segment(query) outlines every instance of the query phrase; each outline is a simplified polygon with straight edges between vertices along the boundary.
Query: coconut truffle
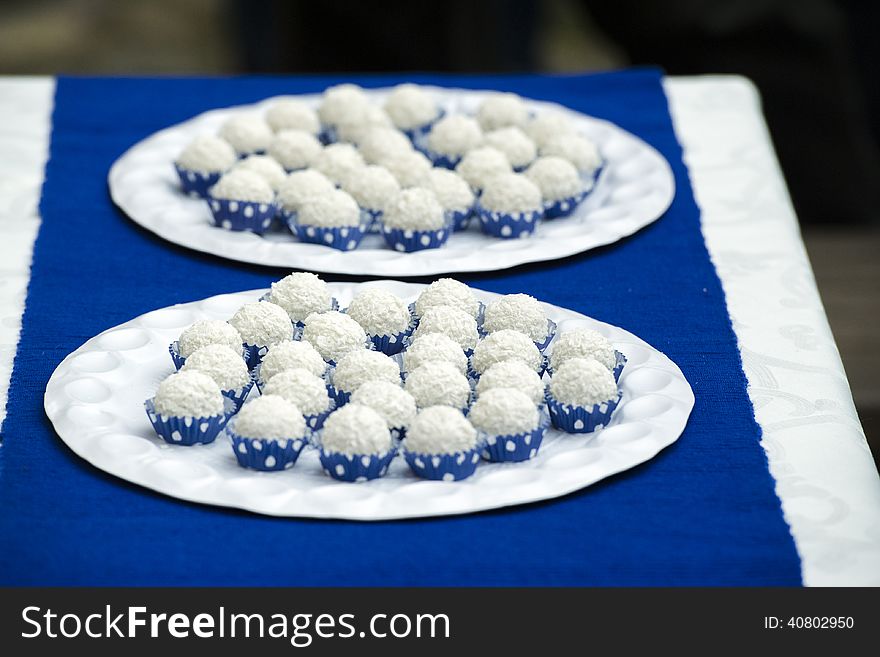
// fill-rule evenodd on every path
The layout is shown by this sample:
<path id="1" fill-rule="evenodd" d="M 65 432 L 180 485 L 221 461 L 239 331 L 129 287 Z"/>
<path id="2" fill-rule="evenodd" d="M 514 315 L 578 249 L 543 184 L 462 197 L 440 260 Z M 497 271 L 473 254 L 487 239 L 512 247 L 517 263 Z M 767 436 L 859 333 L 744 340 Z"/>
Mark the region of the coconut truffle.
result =
<path id="1" fill-rule="evenodd" d="M 191 354 L 180 371 L 197 371 L 210 376 L 223 391 L 239 390 L 247 386 L 251 380 L 247 366 L 242 356 L 241 349 L 234 350 L 227 346 L 214 344 L 202 347 Z"/>
<path id="2" fill-rule="evenodd" d="M 502 329 L 489 335 L 478 343 L 474 351 L 471 363 L 475 371 L 481 374 L 494 364 L 500 362 L 513 359 L 521 360 L 536 372 L 540 372 L 543 364 L 543 357 L 529 336 L 514 330 Z"/>
<path id="3" fill-rule="evenodd" d="M 263 390 L 265 396 L 278 395 L 296 406 L 301 413 L 308 416 L 317 415 L 326 411 L 330 406 L 331 402 L 324 379 L 315 375 L 307 370 L 301 369 L 288 369 L 272 377 Z"/>
<path id="4" fill-rule="evenodd" d="M 442 229 L 446 222 L 443 208 L 432 191 L 418 186 L 401 191 L 393 197 L 387 206 L 382 220 L 385 226 L 396 228 L 423 231 L 429 231 Z"/>
<path id="5" fill-rule="evenodd" d="M 377 163 L 389 170 L 403 188 L 419 186 L 425 181 L 432 168 L 430 160 L 423 154 L 414 150 L 401 151 L 381 159 Z"/>
<path id="6" fill-rule="evenodd" d="M 561 157 L 571 162 L 580 172 L 594 172 L 601 164 L 601 156 L 595 144 L 585 137 L 578 135 L 562 135 L 549 139 L 540 149 L 540 155 Z"/>
<path id="7" fill-rule="evenodd" d="M 389 128 L 393 126 L 390 117 L 379 107 L 372 105 L 367 105 L 356 108 L 346 120 L 336 125 L 337 140 L 357 144 L 371 130 L 375 128 Z"/>
<path id="8" fill-rule="evenodd" d="M 219 131 L 219 136 L 229 143 L 238 154 L 247 154 L 264 151 L 268 148 L 273 136 L 272 130 L 266 122 L 257 115 L 240 114 L 231 117 L 224 122 Z"/>
<path id="9" fill-rule="evenodd" d="M 297 220 L 299 224 L 307 226 L 330 227 L 349 227 L 358 226 L 361 222 L 361 213 L 356 201 L 346 191 L 334 190 L 304 199 L 299 208 Z"/>
<path id="10" fill-rule="evenodd" d="M 290 173 L 278 188 L 278 201 L 284 209 L 290 212 L 297 212 L 302 204 L 306 199 L 334 191 L 335 186 L 326 176 L 312 169 Z"/>
<path id="11" fill-rule="evenodd" d="M 168 417 L 192 417 L 196 418 L 216 416 L 224 412 L 224 399 L 220 389 L 213 379 L 206 374 L 196 371 L 189 371 L 172 374 L 160 383 L 153 399 L 154 410 L 159 414 Z"/>
<path id="12" fill-rule="evenodd" d="M 496 435 L 513 435 L 529 432 L 538 427 L 540 417 L 538 408 L 524 392 L 510 388 L 494 388 L 483 393 L 471 407 L 468 417 L 475 428 L 487 434 Z"/>
<path id="13" fill-rule="evenodd" d="M 233 171 L 243 170 L 254 172 L 264 179 L 271 187 L 275 192 L 286 177 L 286 173 L 283 167 L 274 159 L 266 155 L 251 155 L 235 164 Z"/>
<path id="14" fill-rule="evenodd" d="M 512 172 L 512 167 L 505 154 L 495 148 L 488 146 L 483 146 L 469 151 L 462 159 L 456 167 L 455 171 L 468 182 L 471 187 L 478 190 L 483 189 L 491 179 L 499 175 Z"/>
<path id="15" fill-rule="evenodd" d="M 364 132 L 358 143 L 358 147 L 366 161 L 375 164 L 387 158 L 396 156 L 401 153 L 406 153 L 413 150 L 410 140 L 401 132 L 393 128 L 381 127 L 371 127 Z"/>
<path id="16" fill-rule="evenodd" d="M 400 385 L 400 368 L 395 360 L 380 352 L 363 349 L 358 349 L 344 354 L 338 361 L 332 376 L 333 385 L 338 390 L 351 393 L 358 389 L 361 385 L 368 381 L 385 381 Z"/>
<path id="17" fill-rule="evenodd" d="M 315 313 L 306 317 L 302 339 L 312 344 L 325 361 L 337 362 L 341 357 L 350 351 L 365 349 L 367 338 L 365 332 L 357 322 L 346 314 L 335 311 L 327 311 L 322 313 Z"/>
<path id="18" fill-rule="evenodd" d="M 320 131 L 320 123 L 317 113 L 310 107 L 301 101 L 286 99 L 273 104 L 266 112 L 266 121 L 272 130 L 277 133 L 288 130 L 302 131 L 312 135 L 317 135 Z"/>
<path id="19" fill-rule="evenodd" d="M 402 130 L 412 130 L 426 125 L 432 122 L 440 112 L 432 94 L 414 84 L 402 84 L 395 87 L 389 95 L 384 105 L 385 112 L 389 115 L 395 126 Z"/>
<path id="20" fill-rule="evenodd" d="M 421 291 L 415 303 L 416 316 L 422 316 L 429 308 L 437 306 L 451 306 L 467 313 L 476 319 L 480 310 L 480 304 L 469 287 L 465 284 L 451 278 L 442 278 L 433 282 Z"/>
<path id="21" fill-rule="evenodd" d="M 268 148 L 268 154 L 278 162 L 287 171 L 303 169 L 312 165 L 320 155 L 323 147 L 314 135 L 302 130 L 285 130 L 277 133 Z"/>
<path id="22" fill-rule="evenodd" d="M 230 168 L 236 162 L 236 153 L 230 144 L 218 137 L 210 135 L 202 135 L 197 137 L 187 145 L 177 158 L 176 162 L 182 168 L 207 174 L 221 172 Z"/>
<path id="23" fill-rule="evenodd" d="M 362 290 L 354 297 L 346 311 L 370 336 L 391 336 L 400 334 L 407 330 L 411 321 L 411 317 L 408 305 L 391 292 L 381 288 L 367 288 Z"/>
<path id="24" fill-rule="evenodd" d="M 453 158 L 460 156 L 479 146 L 483 138 L 482 130 L 475 119 L 463 115 L 451 114 L 438 121 L 432 128 L 427 138 L 427 146 L 433 152 Z"/>
<path id="25" fill-rule="evenodd" d="M 259 376 L 262 382 L 269 382 L 277 374 L 290 369 L 304 369 L 316 376 L 323 377 L 328 365 L 309 342 L 302 340 L 279 343 L 269 348 L 267 353 L 263 358 L 260 365 Z"/>
<path id="26" fill-rule="evenodd" d="M 416 403 L 412 396 L 397 384 L 384 381 L 368 381 L 358 387 L 351 397 L 351 403 L 361 404 L 371 408 L 381 415 L 389 427 L 395 429 L 406 428 L 416 415 Z"/>
<path id="27" fill-rule="evenodd" d="M 612 371 L 616 365 L 616 356 L 614 347 L 608 340 L 597 331 L 586 328 L 579 328 L 559 334 L 552 343 L 552 350 L 550 356 L 551 367 L 556 370 L 565 362 L 573 358 L 593 358 Z"/>
<path id="28" fill-rule="evenodd" d="M 555 201 L 576 196 L 584 190 L 584 184 L 573 164 L 562 158 L 554 156 L 543 156 L 534 161 L 525 174 L 528 178 L 538 186 L 544 199 L 548 201 Z"/>
<path id="29" fill-rule="evenodd" d="M 434 193 L 444 210 L 464 212 L 470 209 L 473 205 L 475 197 L 468 183 L 460 176 L 454 172 L 443 168 L 434 168 L 429 173 L 424 186 Z"/>
<path id="30" fill-rule="evenodd" d="M 343 181 L 343 189 L 353 197 L 360 207 L 371 210 L 383 211 L 386 205 L 400 190 L 399 184 L 394 176 L 384 167 L 376 165 L 368 165 L 358 170 Z"/>
<path id="31" fill-rule="evenodd" d="M 239 333 L 246 344 L 263 347 L 267 347 L 291 340 L 293 333 L 293 325 L 286 311 L 278 305 L 267 302 L 255 302 L 243 305 L 233 316 L 229 322 Z"/>
<path id="32" fill-rule="evenodd" d="M 357 114 L 360 109 L 369 104 L 369 98 L 361 87 L 353 84 L 341 84 L 326 88 L 318 110 L 319 119 L 324 125 L 333 126 L 344 122 Z"/>
<path id="33" fill-rule="evenodd" d="M 467 408 L 470 399 L 471 389 L 467 379 L 452 363 L 441 361 L 428 361 L 408 373 L 405 384 L 405 388 L 413 397 L 418 407 L 423 408 L 436 405 L 444 405 L 459 409 Z"/>
<path id="34" fill-rule="evenodd" d="M 491 333 L 504 329 L 511 329 L 526 334 L 535 342 L 542 342 L 548 335 L 548 318 L 543 308 L 538 300 L 526 294 L 509 294 L 489 303 L 486 308 L 483 325 L 484 332 Z"/>
<path id="35" fill-rule="evenodd" d="M 264 395 L 245 404 L 234 419 L 234 432 L 243 437 L 248 438 L 282 441 L 290 439 L 302 438 L 306 432 L 306 426 L 304 418 L 299 408 L 289 401 L 278 395 Z"/>
<path id="36" fill-rule="evenodd" d="M 472 450 L 478 445 L 478 434 L 471 422 L 458 410 L 445 406 L 432 406 L 421 410 L 408 428 L 405 444 L 406 449 L 410 452 L 425 454 L 447 454 Z"/>
<path id="37" fill-rule="evenodd" d="M 486 134 L 484 140 L 485 145 L 493 147 L 504 153 L 513 167 L 518 168 L 524 167 L 533 161 L 538 153 L 535 143 L 519 128 L 514 126 L 510 126 L 492 131 Z"/>
<path id="38" fill-rule="evenodd" d="M 508 214 L 517 214 L 538 211 L 542 209 L 542 196 L 539 187 L 525 176 L 520 174 L 503 174 L 492 178 L 486 186 L 480 199 L 481 206 L 491 211 Z"/>
<path id="39" fill-rule="evenodd" d="M 452 364 L 460 373 L 465 374 L 467 370 L 467 358 L 461 346 L 451 338 L 441 333 L 428 333 L 414 339 L 404 354 L 404 363 L 405 371 L 409 372 L 416 369 L 423 364 L 432 361 L 443 361 Z"/>
<path id="40" fill-rule="evenodd" d="M 477 112 L 477 119 L 484 130 L 489 131 L 510 126 L 522 127 L 526 125 L 529 117 L 529 112 L 522 98 L 514 93 L 493 93 L 481 103 Z"/>
<path id="41" fill-rule="evenodd" d="M 329 286 L 317 275 L 307 272 L 295 272 L 272 284 L 268 300 L 284 309 L 293 322 L 302 322 L 309 314 L 330 310 L 332 306 L 332 296 Z"/>
<path id="42" fill-rule="evenodd" d="M 475 319 L 468 313 L 450 306 L 435 306 L 427 309 L 421 316 L 418 327 L 414 334 L 415 339 L 431 333 L 441 333 L 449 337 L 466 350 L 471 350 L 476 346 L 479 336 Z"/>
<path id="43" fill-rule="evenodd" d="M 384 455 L 392 449 L 393 443 L 389 428 L 381 415 L 370 407 L 355 403 L 349 403 L 332 413 L 324 423 L 321 439 L 323 450 L 330 453 L 342 453 L 350 456 L 363 455 Z"/>
<path id="44" fill-rule="evenodd" d="M 615 399 L 618 395 L 618 387 L 610 370 L 593 358 L 573 358 L 566 361 L 554 372 L 549 385 L 551 395 L 561 403 L 573 406 L 588 407 Z"/>
<path id="45" fill-rule="evenodd" d="M 179 335 L 178 342 L 178 354 L 186 359 L 197 350 L 205 346 L 214 344 L 225 345 L 240 354 L 242 350 L 242 337 L 234 327 L 222 320 L 198 320 Z"/>
<path id="46" fill-rule="evenodd" d="M 324 148 L 314 161 L 313 167 L 335 183 L 340 184 L 346 179 L 365 165 L 363 158 L 353 145 L 345 143 L 335 143 Z"/>
<path id="47" fill-rule="evenodd" d="M 476 387 L 476 391 L 479 396 L 490 390 L 498 388 L 511 388 L 521 391 L 529 397 L 535 405 L 540 405 L 544 399 L 544 385 L 537 373 L 522 361 L 518 360 L 509 360 L 496 363 L 483 372 Z"/>
<path id="48" fill-rule="evenodd" d="M 211 196 L 217 199 L 268 204 L 274 200 L 274 192 L 270 184 L 260 175 L 254 171 L 244 170 L 232 170 L 222 176 L 219 180 L 209 191 Z"/>
<path id="49" fill-rule="evenodd" d="M 535 143 L 540 148 L 551 139 L 563 135 L 570 135 L 574 133 L 574 126 L 569 118 L 558 112 L 544 112 L 528 121 L 525 127 L 525 132 Z"/>

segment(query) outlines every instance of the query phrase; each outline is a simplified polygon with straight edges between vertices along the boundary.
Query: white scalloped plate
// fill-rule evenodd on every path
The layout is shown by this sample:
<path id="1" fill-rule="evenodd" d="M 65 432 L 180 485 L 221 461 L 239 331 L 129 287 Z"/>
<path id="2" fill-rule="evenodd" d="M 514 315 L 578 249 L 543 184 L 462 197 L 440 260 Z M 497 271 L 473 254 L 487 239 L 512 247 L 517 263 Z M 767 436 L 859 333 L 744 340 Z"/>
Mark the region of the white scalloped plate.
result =
<path id="1" fill-rule="evenodd" d="M 343 274 L 401 277 L 472 271 L 499 270 L 526 263 L 558 259 L 615 242 L 660 218 L 674 198 L 674 179 L 668 163 L 657 151 L 638 138 L 611 123 L 578 113 L 553 103 L 528 100 L 529 107 L 537 111 L 552 109 L 569 115 L 578 130 L 596 142 L 608 163 L 595 190 L 571 217 L 543 223 L 530 239 L 504 240 L 482 235 L 475 223 L 466 231 L 455 234 L 443 248 L 403 254 L 386 248 L 379 235 L 369 235 L 357 250 L 343 253 L 325 246 L 298 242 L 290 233 L 279 230 L 261 237 L 252 233 L 227 231 L 213 226 L 206 202 L 182 195 L 172 163 L 186 144 L 199 134 L 214 133 L 231 114 L 242 111 L 263 111 L 281 97 L 275 97 L 253 105 L 212 110 L 150 136 L 127 151 L 114 164 L 109 173 L 109 189 L 114 202 L 138 224 L 173 243 L 226 258 L 256 264 Z M 447 111 L 474 112 L 487 91 L 431 88 Z M 383 101 L 387 88 L 368 91 L 377 102 Z M 320 99 L 316 94 L 297 97 L 316 106 Z"/>
<path id="2" fill-rule="evenodd" d="M 395 459 L 386 478 L 358 484 L 339 483 L 324 475 L 315 450 L 306 450 L 292 469 L 271 474 L 239 468 L 228 439 L 222 434 L 213 444 L 185 447 L 168 445 L 155 435 L 143 409 L 143 401 L 153 395 L 159 382 L 174 370 L 166 347 L 183 329 L 198 319 L 230 317 L 243 303 L 258 299 L 265 289 L 212 297 L 201 301 L 155 310 L 97 335 L 63 360 L 51 377 L 45 393 L 45 410 L 60 437 L 74 452 L 98 468 L 136 484 L 185 500 L 244 509 L 268 515 L 373 520 L 462 514 L 562 496 L 646 461 L 679 438 L 694 404 L 693 392 L 678 367 L 664 355 L 627 331 L 545 303 L 545 309 L 562 331 L 580 324 L 597 329 L 629 358 L 620 380 L 623 398 L 608 427 L 590 435 L 569 435 L 550 429 L 537 456 L 528 462 L 513 464 L 481 464 L 473 477 L 461 482 L 423 481 L 411 473 L 402 457 Z M 360 285 L 385 287 L 407 301 L 414 301 L 423 286 L 395 281 L 377 281 L 363 284 L 331 283 L 335 295 L 345 307 Z M 499 295 L 475 290 L 480 299 L 487 302 Z"/>

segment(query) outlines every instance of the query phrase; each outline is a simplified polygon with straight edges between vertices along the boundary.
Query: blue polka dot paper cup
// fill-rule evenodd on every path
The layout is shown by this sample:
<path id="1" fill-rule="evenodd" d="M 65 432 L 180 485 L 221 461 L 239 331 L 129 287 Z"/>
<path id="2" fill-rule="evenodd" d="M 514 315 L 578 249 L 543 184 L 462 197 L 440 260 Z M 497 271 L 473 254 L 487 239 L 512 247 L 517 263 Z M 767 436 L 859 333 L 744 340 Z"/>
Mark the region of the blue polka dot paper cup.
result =
<path id="1" fill-rule="evenodd" d="M 297 213 L 282 210 L 281 215 L 283 220 L 295 236 L 303 242 L 323 245 L 341 251 L 350 251 L 356 249 L 369 229 L 369 223 L 365 221 L 356 226 L 328 227 L 299 224 Z"/>
<path id="2" fill-rule="evenodd" d="M 618 406 L 621 399 L 621 393 L 614 399 L 589 407 L 573 406 L 561 403 L 554 398 L 548 389 L 545 396 L 552 426 L 557 429 L 569 433 L 590 433 L 601 427 L 607 426 L 610 422 L 613 414 Z"/>
<path id="3" fill-rule="evenodd" d="M 153 400 L 149 398 L 144 404 L 148 418 L 157 435 L 171 445 L 192 446 L 198 444 L 207 444 L 214 441 L 232 414 L 230 404 L 226 402 L 226 412 L 214 416 L 197 418 L 185 416 L 165 416 L 156 411 Z"/>
<path id="4" fill-rule="evenodd" d="M 367 334 L 375 350 L 390 356 L 394 356 L 402 352 L 407 348 L 417 324 L 413 311 L 413 304 L 410 304 L 410 322 L 405 330 L 393 335 L 379 335 Z"/>
<path id="5" fill-rule="evenodd" d="M 337 452 L 327 452 L 320 446 L 320 461 L 325 474 L 337 480 L 347 482 L 362 482 L 379 478 L 386 475 L 391 462 L 397 454 L 397 447 L 392 448 L 389 452 L 379 455 L 350 455 Z"/>
<path id="6" fill-rule="evenodd" d="M 269 347 L 265 346 L 253 345 L 245 343 L 244 346 L 244 357 L 249 370 L 254 371 L 260 364 L 264 356 L 268 353 Z"/>
<path id="7" fill-rule="evenodd" d="M 548 325 L 546 337 L 540 341 L 535 341 L 535 344 L 539 351 L 543 352 L 546 350 L 556 333 L 557 327 L 556 323 L 552 320 L 548 319 Z"/>
<path id="8" fill-rule="evenodd" d="M 233 419 L 226 428 L 226 434 L 230 439 L 233 451 L 240 466 L 246 468 L 261 471 L 280 471 L 292 467 L 296 462 L 300 454 L 309 441 L 307 437 L 290 438 L 283 440 L 243 437 L 237 434 L 234 428 L 235 422 Z"/>
<path id="9" fill-rule="evenodd" d="M 546 202 L 544 204 L 544 218 L 550 220 L 570 216 L 589 194 L 592 189 L 584 189 L 576 195 Z"/>
<path id="10" fill-rule="evenodd" d="M 310 430 L 314 431 L 318 431 L 323 428 L 324 423 L 331 413 L 337 409 L 338 407 L 335 401 L 331 398 L 330 403 L 327 409 L 317 414 L 304 415 L 306 423 Z"/>
<path id="11" fill-rule="evenodd" d="M 212 213 L 214 225 L 232 231 L 248 231 L 258 234 L 262 234 L 270 228 L 277 211 L 275 203 L 261 203 L 211 198 L 208 202 Z"/>
<path id="12" fill-rule="evenodd" d="M 209 195 L 209 191 L 212 186 L 217 183 L 223 172 L 205 172 L 187 169 L 175 163 L 175 169 L 179 178 L 182 192 L 191 197 L 208 199 Z"/>
<path id="13" fill-rule="evenodd" d="M 361 208 L 362 212 L 366 218 L 366 233 L 370 234 L 375 233 L 377 234 L 381 232 L 381 219 L 383 215 L 383 210 L 367 208 Z"/>
<path id="14" fill-rule="evenodd" d="M 618 382 L 621 375 L 627 362 L 627 358 L 622 352 L 615 350 L 615 355 L 616 361 L 615 366 L 613 370 L 613 375 L 616 382 Z"/>
<path id="15" fill-rule="evenodd" d="M 536 456 L 550 423 L 550 419 L 546 412 L 542 410 L 540 416 L 538 426 L 533 430 L 519 434 L 503 435 L 485 435 L 485 444 L 482 451 L 482 457 L 491 462 L 520 462 L 528 460 Z"/>
<path id="16" fill-rule="evenodd" d="M 480 460 L 480 448 L 448 454 L 425 454 L 407 451 L 404 446 L 403 455 L 411 470 L 418 476 L 425 479 L 441 481 L 458 481 L 466 479 L 474 474 Z"/>
<path id="17" fill-rule="evenodd" d="M 337 408 L 340 408 L 348 403 L 349 403 L 352 393 L 347 391 L 341 390 L 337 388 L 330 382 L 327 386 L 328 393 L 331 399 L 335 404 Z"/>
<path id="18" fill-rule="evenodd" d="M 176 370 L 180 370 L 184 365 L 187 359 L 181 355 L 179 351 L 179 344 L 176 340 L 169 345 L 169 352 L 173 363 Z"/>
<path id="19" fill-rule="evenodd" d="M 457 232 L 465 230 L 471 225 L 474 214 L 474 208 L 468 208 L 461 210 L 448 210 L 445 212 L 447 221 L 452 227 L 453 232 Z"/>
<path id="20" fill-rule="evenodd" d="M 255 378 L 253 373 L 251 373 L 250 381 L 247 385 L 241 388 L 229 390 L 222 390 L 221 392 L 229 401 L 231 403 L 232 413 L 238 413 L 255 384 Z"/>
<path id="21" fill-rule="evenodd" d="M 502 213 L 489 210 L 478 204 L 477 213 L 483 233 L 495 237 L 506 239 L 526 238 L 533 234 L 542 217 L 543 211 L 538 210 L 521 213 Z"/>
<path id="22" fill-rule="evenodd" d="M 386 243 L 390 248 L 400 252 L 414 252 L 423 250 L 440 248 L 446 243 L 452 231 L 451 226 L 447 225 L 437 230 L 424 231 L 395 228 L 383 225 L 382 233 Z"/>

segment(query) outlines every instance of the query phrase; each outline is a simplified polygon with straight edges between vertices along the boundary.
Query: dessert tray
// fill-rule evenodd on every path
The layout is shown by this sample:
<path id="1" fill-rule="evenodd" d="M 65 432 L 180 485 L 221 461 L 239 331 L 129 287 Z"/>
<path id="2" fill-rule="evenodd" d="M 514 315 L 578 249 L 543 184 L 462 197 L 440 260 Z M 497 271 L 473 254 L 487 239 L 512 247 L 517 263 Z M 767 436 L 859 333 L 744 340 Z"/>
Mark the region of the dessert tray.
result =
<path id="1" fill-rule="evenodd" d="M 387 248 L 379 235 L 367 235 L 357 250 L 342 252 L 322 245 L 299 242 L 286 230 L 276 229 L 259 236 L 249 232 L 234 232 L 212 226 L 210 210 L 205 200 L 187 197 L 180 189 L 173 162 L 184 147 L 196 136 L 215 133 L 227 118 L 243 111 L 262 111 L 283 98 L 277 96 L 252 105 L 213 110 L 156 133 L 133 146 L 116 161 L 109 172 L 109 189 L 114 202 L 135 222 L 163 238 L 182 246 L 241 262 L 342 274 L 402 277 L 472 271 L 501 270 L 522 264 L 563 258 L 618 241 L 657 220 L 667 210 L 674 196 L 674 180 L 669 164 L 652 146 L 610 122 L 591 117 L 552 103 L 526 99 L 531 112 L 553 111 L 568 115 L 578 132 L 596 143 L 605 161 L 595 188 L 569 218 L 544 222 L 526 239 L 498 239 L 482 234 L 474 221 L 469 229 L 454 234 L 442 248 L 403 253 Z M 490 92 L 424 87 L 433 93 L 444 111 L 472 114 Z M 388 94 L 388 89 L 367 90 L 372 100 L 380 104 Z M 295 97 L 317 107 L 320 94 Z"/>
<path id="2" fill-rule="evenodd" d="M 677 366 L 670 359 L 631 333 L 564 308 L 543 304 L 548 315 L 562 331 L 578 326 L 599 330 L 628 359 L 619 380 L 622 399 L 608 426 L 588 434 L 567 434 L 549 428 L 537 456 L 522 463 L 482 463 L 472 477 L 455 483 L 417 479 L 401 457 L 393 461 L 386 477 L 361 483 L 336 482 L 324 474 L 315 450 L 304 451 L 293 469 L 277 472 L 259 472 L 241 468 L 224 433 L 211 444 L 186 447 L 167 444 L 157 437 L 144 411 L 143 401 L 152 395 L 161 380 L 174 371 L 167 347 L 187 326 L 199 319 L 227 319 L 244 303 L 258 300 L 267 290 L 257 290 L 214 297 L 155 310 L 99 334 L 65 358 L 50 378 L 45 395 L 45 410 L 62 440 L 78 455 L 100 469 L 128 481 L 183 500 L 242 509 L 275 516 L 376 520 L 461 514 L 559 497 L 651 459 L 681 435 L 694 404 L 693 391 Z M 406 301 L 414 301 L 424 285 L 385 280 L 366 283 L 330 283 L 332 293 L 344 307 L 361 286 L 382 286 Z M 474 290 L 478 299 L 487 303 L 500 295 Z"/>

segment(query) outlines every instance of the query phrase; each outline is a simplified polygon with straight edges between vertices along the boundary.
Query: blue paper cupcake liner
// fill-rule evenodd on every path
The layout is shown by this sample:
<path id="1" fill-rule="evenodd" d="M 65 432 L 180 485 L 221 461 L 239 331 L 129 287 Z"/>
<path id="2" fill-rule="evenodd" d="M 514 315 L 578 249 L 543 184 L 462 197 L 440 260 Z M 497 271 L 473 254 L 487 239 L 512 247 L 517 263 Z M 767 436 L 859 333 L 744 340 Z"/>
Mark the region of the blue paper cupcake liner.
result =
<path id="1" fill-rule="evenodd" d="M 542 211 L 534 211 L 512 214 L 490 211 L 478 204 L 477 212 L 480 222 L 481 229 L 486 235 L 507 239 L 524 238 L 533 234 L 542 216 Z"/>
<path id="2" fill-rule="evenodd" d="M 336 142 L 338 138 L 336 130 L 334 126 L 324 125 L 326 126 L 322 126 L 318 136 L 319 141 L 324 145 L 328 145 Z"/>
<path id="3" fill-rule="evenodd" d="M 313 431 L 317 431 L 323 428 L 324 423 L 331 413 L 335 411 L 338 407 L 335 401 L 331 398 L 329 407 L 324 411 L 318 414 L 304 415 L 307 426 Z"/>
<path id="4" fill-rule="evenodd" d="M 369 221 L 364 221 L 358 226 L 328 227 L 303 225 L 298 223 L 297 213 L 282 209 L 281 215 L 282 219 L 297 238 L 303 242 L 322 245 L 342 251 L 350 251 L 356 249 L 369 229 Z"/>
<path id="5" fill-rule="evenodd" d="M 570 216 L 589 194 L 591 190 L 585 190 L 573 196 L 551 201 L 544 202 L 544 218 L 548 220 Z"/>
<path id="6" fill-rule="evenodd" d="M 145 409 L 149 420 L 158 436 L 171 445 L 191 446 L 197 444 L 205 444 L 213 442 L 231 416 L 231 408 L 227 407 L 227 412 L 220 415 L 199 418 L 171 416 L 165 416 L 156 412 L 153 401 L 149 399 L 144 402 Z"/>
<path id="7" fill-rule="evenodd" d="M 536 341 L 535 344 L 539 351 L 543 353 L 546 350 L 556 333 L 557 327 L 556 323 L 552 320 L 548 319 L 548 325 L 547 334 L 544 340 L 540 341 L 541 342 Z"/>
<path id="8" fill-rule="evenodd" d="M 542 410 L 538 426 L 532 431 L 509 435 L 485 435 L 485 442 L 482 452 L 482 457 L 491 462 L 521 462 L 531 459 L 537 454 L 546 432 L 550 425 L 550 420 L 546 411 Z"/>
<path id="9" fill-rule="evenodd" d="M 456 232 L 466 230 L 470 225 L 474 216 L 474 208 L 469 208 L 465 210 L 447 210 L 445 214 L 448 222 L 452 227 L 453 232 Z"/>
<path id="10" fill-rule="evenodd" d="M 397 447 L 393 447 L 388 453 L 381 455 L 348 455 L 336 452 L 326 452 L 323 448 L 319 448 L 320 452 L 320 460 L 325 473 L 329 476 L 340 481 L 351 482 L 361 482 L 379 478 L 385 475 L 391 462 L 397 453 Z"/>
<path id="11" fill-rule="evenodd" d="M 244 346 L 244 356 L 249 370 L 254 371 L 257 366 L 261 363 L 262 359 L 268 352 L 269 347 L 265 346 L 252 345 L 245 343 Z"/>
<path id="12" fill-rule="evenodd" d="M 303 449 L 309 441 L 307 437 L 291 438 L 281 441 L 258 438 L 243 437 L 234 432 L 234 421 L 227 427 L 226 432 L 230 439 L 233 451 L 240 466 L 260 471 L 279 471 L 287 469 L 294 465 Z"/>
<path id="13" fill-rule="evenodd" d="M 369 218 L 365 232 L 368 234 L 377 234 L 381 232 L 381 219 L 384 213 L 383 210 L 372 209 L 366 208 L 362 208 L 362 212 Z"/>
<path id="14" fill-rule="evenodd" d="M 338 389 L 333 384 L 328 384 L 327 387 L 328 393 L 331 399 L 336 405 L 337 408 L 340 408 L 348 403 L 349 403 L 352 393 Z"/>
<path id="15" fill-rule="evenodd" d="M 176 370 L 180 370 L 184 365 L 186 361 L 186 358 L 180 355 L 179 348 L 179 344 L 176 340 L 169 345 L 169 352 L 175 368 Z"/>
<path id="16" fill-rule="evenodd" d="M 480 461 L 480 452 L 479 447 L 469 451 L 446 454 L 424 454 L 416 452 L 409 452 L 404 449 L 403 454 L 408 465 L 415 474 L 424 479 L 446 481 L 460 481 L 473 475 Z"/>
<path id="17" fill-rule="evenodd" d="M 211 198 L 208 203 L 212 213 L 214 224 L 219 227 L 234 231 L 249 231 L 260 235 L 269 229 L 276 214 L 277 209 L 274 203 L 260 203 Z"/>
<path id="18" fill-rule="evenodd" d="M 255 384 L 255 378 L 252 372 L 250 381 L 245 387 L 231 390 L 221 390 L 221 393 L 232 403 L 232 413 L 238 413 Z"/>
<path id="19" fill-rule="evenodd" d="M 451 226 L 447 225 L 440 229 L 428 231 L 420 231 L 394 228 L 383 226 L 382 233 L 386 243 L 390 248 L 400 252 L 413 252 L 422 250 L 439 248 L 445 244 L 449 237 L 452 230 Z"/>
<path id="20" fill-rule="evenodd" d="M 548 388 L 545 393 L 545 397 L 552 425 L 557 429 L 569 433 L 589 433 L 600 427 L 607 426 L 623 395 L 619 392 L 617 398 L 588 408 L 563 404 L 554 399 Z"/>
<path id="21" fill-rule="evenodd" d="M 616 382 L 618 382 L 624 368 L 627 362 L 627 358 L 622 352 L 615 350 L 615 354 L 616 360 L 615 366 L 613 370 L 613 375 Z"/>
<path id="22" fill-rule="evenodd" d="M 446 111 L 444 109 L 440 108 L 436 116 L 430 121 L 417 127 L 404 130 L 402 130 L 410 140 L 415 143 L 428 134 L 436 123 L 446 115 Z"/>
<path id="23" fill-rule="evenodd" d="M 209 189 L 218 182 L 223 172 L 211 172 L 209 173 L 187 169 L 175 163 L 175 169 L 179 177 L 182 192 L 192 197 L 208 199 L 209 195 Z"/>

